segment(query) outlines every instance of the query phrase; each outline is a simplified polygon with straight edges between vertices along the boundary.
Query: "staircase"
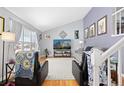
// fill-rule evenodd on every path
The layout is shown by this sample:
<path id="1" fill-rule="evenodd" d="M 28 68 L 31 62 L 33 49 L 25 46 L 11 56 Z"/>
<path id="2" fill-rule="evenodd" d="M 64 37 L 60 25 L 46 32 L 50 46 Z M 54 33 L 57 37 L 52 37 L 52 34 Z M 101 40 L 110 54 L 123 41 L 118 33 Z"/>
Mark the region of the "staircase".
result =
<path id="1" fill-rule="evenodd" d="M 122 75 L 121 77 L 122 73 L 122 58 L 123 56 L 122 51 L 123 53 L 122 49 L 124 46 L 124 37 L 122 38 L 116 43 L 106 51 L 104 52 L 103 52 L 100 50 L 96 48 L 94 48 L 90 51 L 92 51 L 91 56 L 91 62 L 93 66 L 93 86 L 99 86 L 100 82 L 99 81 L 99 73 L 100 69 L 99 71 L 99 66 L 101 66 L 104 61 L 105 63 L 105 60 L 109 61 L 107 62 L 108 70 L 107 68 L 108 72 L 107 70 L 108 73 L 107 78 L 108 76 L 108 81 L 107 85 L 110 86 L 112 85 L 111 81 L 111 77 L 110 62 L 110 58 L 113 54 L 118 53 L 118 65 L 117 69 L 118 67 L 117 72 L 118 70 L 117 74 L 118 82 L 118 86 L 121 86 L 122 84 Z"/>

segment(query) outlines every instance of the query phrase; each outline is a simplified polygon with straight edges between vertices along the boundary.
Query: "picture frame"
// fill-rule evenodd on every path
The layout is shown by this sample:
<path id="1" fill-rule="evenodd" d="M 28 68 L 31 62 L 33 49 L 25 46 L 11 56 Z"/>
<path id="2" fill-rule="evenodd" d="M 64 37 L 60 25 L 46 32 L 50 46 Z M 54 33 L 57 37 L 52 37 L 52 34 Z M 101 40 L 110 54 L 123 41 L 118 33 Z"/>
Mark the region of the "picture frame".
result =
<path id="1" fill-rule="evenodd" d="M 45 34 L 44 37 L 45 35 L 45 39 L 50 39 L 51 38 L 50 34 Z"/>
<path id="2" fill-rule="evenodd" d="M 4 33 L 4 27 L 5 19 L 4 18 L 0 16 L 0 35 L 1 35 L 3 31 Z"/>
<path id="3" fill-rule="evenodd" d="M 91 26 L 90 24 L 89 31 L 89 37 L 93 37 L 96 36 L 96 24 L 94 22 Z"/>
<path id="4" fill-rule="evenodd" d="M 74 35 L 75 39 L 79 39 L 79 30 L 75 30 L 75 31 Z"/>
<path id="5" fill-rule="evenodd" d="M 84 28 L 84 36 L 86 40 L 88 37 L 88 29 L 89 31 L 88 26 L 85 30 Z"/>
<path id="6" fill-rule="evenodd" d="M 42 33 L 40 33 L 39 36 L 39 41 L 42 40 Z"/>
<path id="7" fill-rule="evenodd" d="M 100 20 L 97 21 L 97 34 L 100 35 L 108 33 L 107 32 L 107 16 L 102 17 Z"/>
<path id="8" fill-rule="evenodd" d="M 63 40 L 67 35 L 68 34 L 64 31 L 63 31 L 59 33 L 59 35 Z"/>

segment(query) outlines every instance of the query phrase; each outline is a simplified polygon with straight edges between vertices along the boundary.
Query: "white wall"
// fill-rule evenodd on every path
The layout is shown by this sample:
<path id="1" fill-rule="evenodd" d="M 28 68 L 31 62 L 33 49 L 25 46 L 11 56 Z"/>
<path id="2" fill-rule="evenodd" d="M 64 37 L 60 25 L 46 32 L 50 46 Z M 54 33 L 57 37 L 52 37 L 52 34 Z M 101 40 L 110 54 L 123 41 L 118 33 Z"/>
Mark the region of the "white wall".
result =
<path id="1" fill-rule="evenodd" d="M 65 39 L 71 39 L 72 41 L 72 56 L 74 56 L 78 58 L 79 60 L 81 58 L 80 55 L 75 54 L 75 50 L 79 48 L 80 46 L 79 41 L 82 40 L 83 40 L 83 24 L 82 20 L 77 20 L 79 21 L 76 21 L 72 23 L 64 25 L 60 27 L 58 27 L 54 29 L 47 31 L 43 32 L 43 38 L 40 43 L 41 43 L 41 46 L 40 46 L 42 50 L 42 54 L 45 48 L 47 48 L 50 52 L 50 56 L 53 56 L 53 40 L 56 39 L 61 39 L 61 37 L 59 35 L 60 32 L 64 31 L 68 34 L 67 35 Z M 79 39 L 74 39 L 74 32 L 75 30 L 79 30 Z M 48 39 L 43 39 L 45 38 L 45 34 L 51 35 L 49 36 L 52 38 Z"/>
<path id="2" fill-rule="evenodd" d="M 29 24 L 24 21 L 13 14 L 4 8 L 1 7 L 0 10 L 0 16 L 4 17 L 5 19 L 5 26 L 4 31 L 8 31 L 9 29 L 9 18 L 11 18 L 17 21 L 22 24 L 26 27 L 34 31 L 38 31 L 39 33 L 39 30 L 38 30 Z M 0 38 L 0 80 L 1 82 L 2 71 L 1 67 L 2 69 L 2 56 L 3 52 L 2 54 L 3 49 L 2 45 L 3 47 L 2 41 Z M 5 43 L 5 64 L 6 62 L 7 56 L 7 52 L 8 46 L 7 48 L 7 43 Z M 10 54 L 11 54 L 11 53 L 10 52 Z M 4 71 L 5 71 L 5 70 L 4 69 Z"/>

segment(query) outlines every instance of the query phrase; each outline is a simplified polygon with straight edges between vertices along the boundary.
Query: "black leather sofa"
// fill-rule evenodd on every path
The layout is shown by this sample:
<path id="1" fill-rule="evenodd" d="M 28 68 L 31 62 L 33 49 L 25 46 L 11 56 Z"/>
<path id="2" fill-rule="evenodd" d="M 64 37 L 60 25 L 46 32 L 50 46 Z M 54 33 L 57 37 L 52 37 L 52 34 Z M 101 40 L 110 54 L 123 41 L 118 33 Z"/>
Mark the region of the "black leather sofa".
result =
<path id="1" fill-rule="evenodd" d="M 42 67 L 38 60 L 39 54 L 38 56 L 38 52 L 35 53 L 35 58 L 34 71 L 32 80 L 28 78 L 16 77 L 15 80 L 15 85 L 18 86 L 41 86 L 47 76 L 48 72 L 48 61 L 46 61 L 43 65 L 42 63 Z"/>
<path id="2" fill-rule="evenodd" d="M 80 65 L 79 66 L 79 62 L 78 64 L 74 59 L 72 62 L 72 72 L 75 79 L 78 83 L 80 86 L 88 86 L 88 72 L 87 59 L 86 55 L 83 51 L 82 57 L 82 61 Z M 92 47 L 91 48 L 90 46 L 86 48 L 85 51 L 90 51 Z"/>

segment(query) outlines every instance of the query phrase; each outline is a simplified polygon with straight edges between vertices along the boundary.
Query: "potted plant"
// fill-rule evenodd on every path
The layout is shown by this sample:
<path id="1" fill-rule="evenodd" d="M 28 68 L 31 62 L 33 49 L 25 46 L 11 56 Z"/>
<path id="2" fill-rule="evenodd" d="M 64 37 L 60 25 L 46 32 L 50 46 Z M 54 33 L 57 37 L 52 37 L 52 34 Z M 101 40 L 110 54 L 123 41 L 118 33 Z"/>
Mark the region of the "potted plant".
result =
<path id="1" fill-rule="evenodd" d="M 45 52 L 46 59 L 48 57 L 49 53 L 48 49 L 47 48 L 44 50 Z"/>

